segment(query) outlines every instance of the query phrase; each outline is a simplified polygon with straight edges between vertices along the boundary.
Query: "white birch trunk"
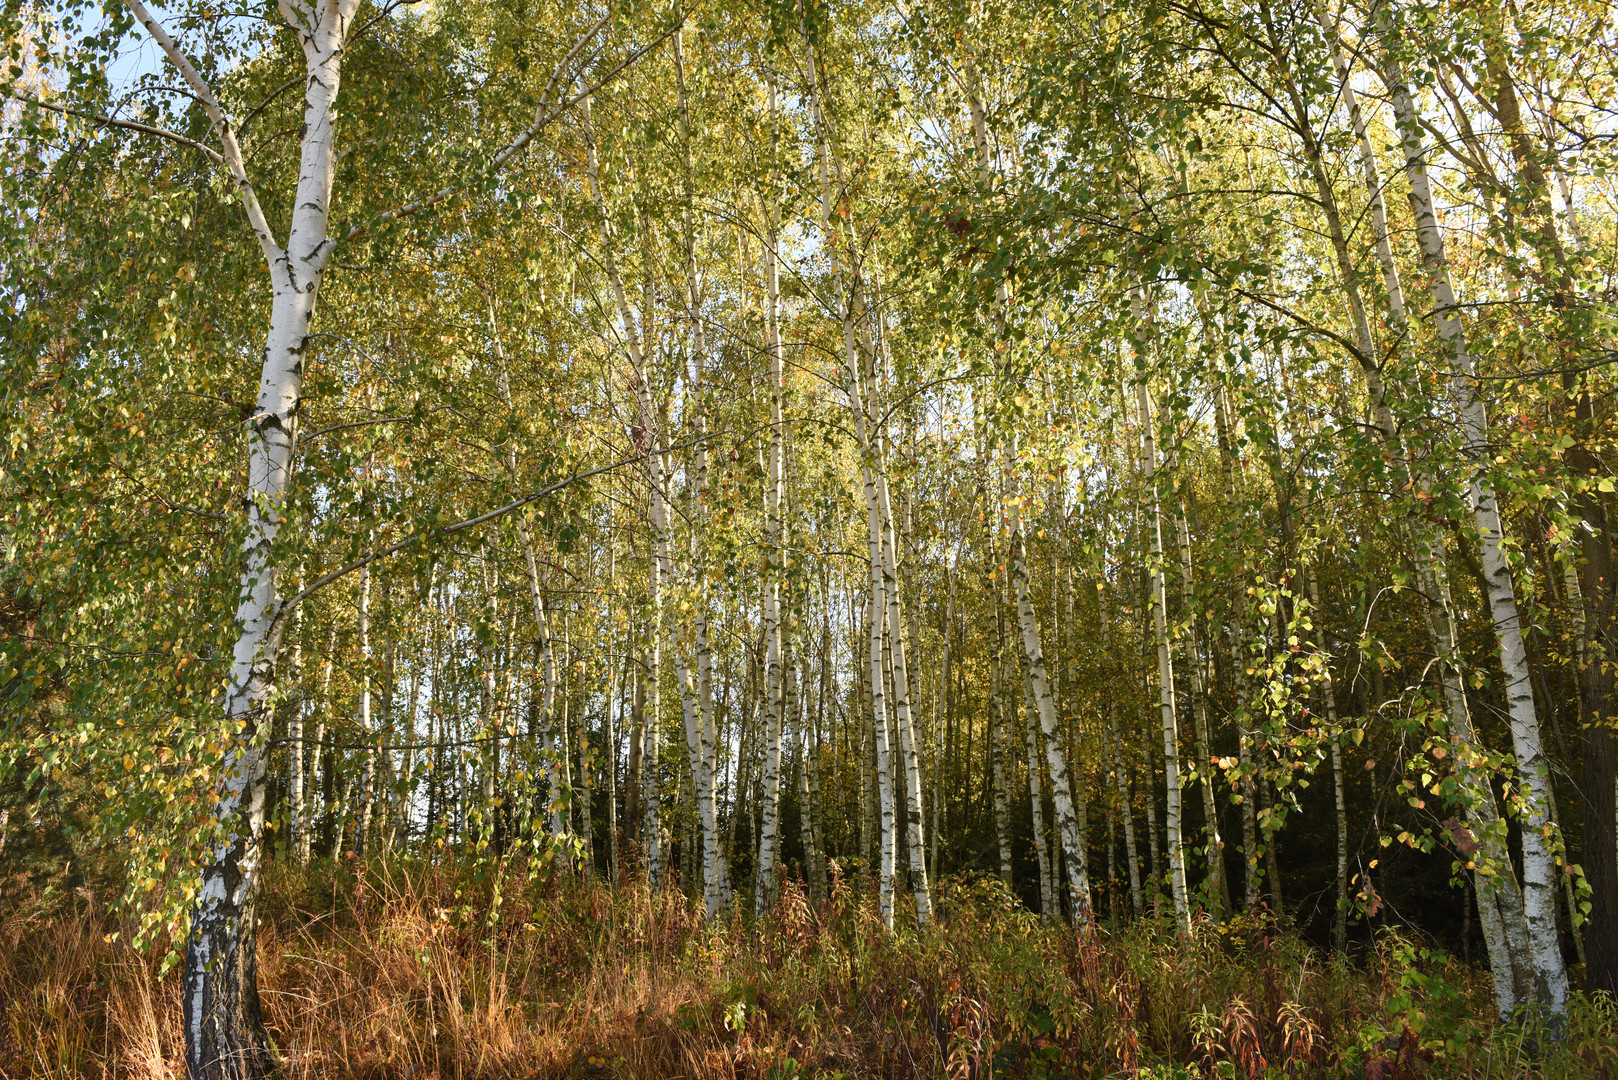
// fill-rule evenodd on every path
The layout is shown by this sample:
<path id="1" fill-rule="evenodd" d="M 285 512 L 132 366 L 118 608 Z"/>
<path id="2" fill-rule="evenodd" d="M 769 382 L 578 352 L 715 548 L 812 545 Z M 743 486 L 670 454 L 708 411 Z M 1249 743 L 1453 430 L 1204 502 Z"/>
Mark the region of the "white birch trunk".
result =
<path id="1" fill-rule="evenodd" d="M 1016 611 L 1031 684 L 1044 740 L 1045 757 L 1052 790 L 1054 809 L 1066 856 L 1067 884 L 1073 922 L 1086 934 L 1092 915 L 1086 860 L 1082 853 L 1083 838 L 1080 834 L 1071 799 L 1065 750 L 1062 746 L 1040 638 L 1040 628 L 1031 601 L 1022 547 L 1021 503 L 1014 495 L 1009 559 L 1011 580 L 1015 593 Z"/>
<path id="2" fill-rule="evenodd" d="M 405 741 L 410 748 L 402 751 L 398 768 L 398 776 L 391 792 L 392 817 L 393 823 L 388 835 L 388 848 L 401 847 L 408 843 L 411 823 L 411 794 L 415 789 L 415 744 L 418 738 L 417 718 L 429 646 L 428 627 L 424 620 L 421 632 L 421 647 L 417 663 L 412 667 L 405 726 Z M 429 570 L 429 583 L 425 594 L 429 599 L 433 595 L 437 566 Z M 431 611 L 429 600 L 425 611 Z"/>
<path id="3" fill-rule="evenodd" d="M 1057 716 L 1043 654 L 1038 623 L 1029 594 L 1028 577 L 1022 549 L 1022 499 L 1017 481 L 1018 453 L 1015 436 L 1006 442 L 1006 466 L 1009 478 L 1007 501 L 1012 510 L 1008 568 L 1015 594 L 1018 625 L 1044 736 L 1055 810 L 1065 850 L 1069 897 L 1074 922 L 1084 930 L 1091 920 L 1090 896 L 1083 842 L 1072 806 L 1065 751 L 1060 741 Z M 980 173 L 985 184 L 992 182 L 993 174 L 985 112 L 978 91 L 979 81 L 975 65 L 968 57 L 963 64 L 966 75 L 966 96 Z M 1003 280 L 997 283 L 997 298 L 1006 318 L 1010 313 L 1010 295 Z"/>
<path id="4" fill-rule="evenodd" d="M 352 849 L 356 857 L 363 857 L 366 835 L 370 824 L 377 757 L 376 749 L 372 743 L 373 736 L 371 678 L 371 655 L 369 631 L 369 617 L 371 582 L 370 567 L 362 567 L 360 574 L 357 628 L 361 688 L 356 719 L 361 741 L 366 745 L 361 784 L 361 812 L 358 820 Z"/>
<path id="5" fill-rule="evenodd" d="M 1420 125 L 1412 95 L 1394 57 L 1385 56 L 1385 79 L 1393 102 L 1422 258 L 1434 304 L 1434 319 L 1450 371 L 1450 394 L 1461 426 L 1464 452 L 1469 464 L 1468 498 L 1481 546 L 1485 588 L 1499 648 L 1516 762 L 1522 824 L 1523 904 L 1538 1005 L 1557 1018 L 1565 1011 L 1567 984 L 1556 925 L 1555 830 L 1549 811 L 1549 763 L 1543 749 L 1511 573 L 1503 547 L 1503 528 L 1490 471 L 1489 425 L 1484 404 L 1477 396 L 1478 379 L 1448 274 L 1445 250 L 1427 175 Z"/>
<path id="6" fill-rule="evenodd" d="M 891 928 L 893 916 L 894 838 L 895 810 L 889 765 L 887 705 L 883 688 L 882 640 L 888 605 L 884 587 L 883 530 L 875 473 L 880 465 L 869 425 L 862 367 L 858 350 L 851 288 L 846 288 L 843 278 L 843 251 L 845 247 L 833 222 L 831 170 L 834 153 L 820 100 L 815 54 L 812 46 L 808 48 L 810 102 L 817 134 L 821 231 L 831 269 L 832 289 L 842 325 L 848 397 L 854 420 L 868 519 L 870 681 L 876 757 L 879 835 L 879 906 L 884 923 Z"/>
<path id="7" fill-rule="evenodd" d="M 1522 911 L 1521 891 L 1504 845 L 1504 832 L 1490 784 L 1469 764 L 1478 756 L 1464 686 L 1456 665 L 1455 618 L 1448 585 L 1443 542 L 1431 525 L 1415 514 L 1406 520 L 1420 589 L 1425 600 L 1424 615 L 1438 662 L 1437 671 L 1444 694 L 1468 818 L 1480 843 L 1479 862 L 1485 869 L 1479 876 L 1477 894 L 1480 926 L 1490 959 L 1499 1015 L 1508 1017 L 1531 987 L 1532 971 L 1527 955 L 1527 930 Z M 1411 349 L 1402 285 L 1391 245 L 1382 183 L 1373 145 L 1351 80 L 1348 58 L 1322 8 L 1316 7 L 1316 17 L 1333 49 L 1333 61 L 1358 146 L 1362 176 L 1368 199 L 1376 256 L 1384 284 L 1390 327 Z M 1375 427 L 1395 460 L 1406 458 L 1388 400 L 1381 367 L 1373 361 L 1368 328 L 1359 332 L 1361 360 Z M 1420 480 L 1414 467 L 1408 469 L 1412 481 Z"/>
<path id="8" fill-rule="evenodd" d="M 241 549 L 242 564 L 231 665 L 223 698 L 225 719 L 232 732 L 218 776 L 209 852 L 190 917 L 183 984 L 186 1071 L 190 1077 L 261 1077 L 275 1069 L 258 1009 L 255 904 L 261 878 L 268 706 L 274 696 L 281 604 L 272 552 L 293 473 L 306 348 L 325 267 L 334 244 L 327 234 L 335 157 L 335 124 L 342 60 L 357 0 L 280 0 L 280 13 L 298 40 L 305 58 L 304 105 L 296 185 L 285 248 L 276 243 L 251 182 L 230 122 L 204 78 L 141 0 L 126 0 L 127 6 L 181 76 L 210 121 L 250 225 L 266 259 L 272 299 L 256 405 L 247 423 L 247 526 Z"/>
<path id="9" fill-rule="evenodd" d="M 696 669 L 695 716 L 687 709 L 687 742 L 701 832 L 704 906 L 709 917 L 716 915 L 722 903 L 727 879 L 719 842 L 715 781 L 717 770 L 712 684 L 712 659 L 708 636 L 708 580 L 703 548 L 706 539 L 708 463 L 706 442 L 698 442 L 693 451 L 692 526 L 692 571 L 696 586 L 695 607 L 692 623 Z M 707 431 L 705 368 L 707 351 L 706 332 L 697 273 L 695 230 L 692 208 L 695 200 L 691 146 L 692 131 L 687 94 L 682 30 L 676 31 L 672 40 L 681 128 L 684 199 L 682 207 L 686 287 L 692 347 L 691 394 L 698 434 Z M 690 680 L 684 672 L 676 672 L 683 695 L 690 692 Z"/>
<path id="10" fill-rule="evenodd" d="M 1173 516 L 1180 562 L 1180 596 L 1183 609 L 1190 615 L 1185 647 L 1186 663 L 1192 697 L 1196 756 L 1196 771 L 1206 824 L 1208 891 L 1211 902 L 1223 909 L 1230 903 L 1226 879 L 1222 837 L 1219 833 L 1217 804 L 1211 773 L 1210 726 L 1207 693 L 1203 678 L 1202 659 L 1198 621 L 1191 610 L 1195 590 L 1189 526 L 1182 501 Z"/>
<path id="11" fill-rule="evenodd" d="M 770 436 L 765 486 L 764 527 L 763 623 L 765 636 L 765 673 L 766 715 L 759 852 L 755 881 L 755 908 L 762 913 L 776 898 L 777 850 L 778 845 L 785 678 L 781 605 L 783 540 L 782 507 L 784 468 L 784 448 L 782 420 L 782 354 L 779 330 L 779 291 L 776 208 L 773 197 L 760 199 L 764 209 L 766 234 L 763 247 L 765 308 L 764 317 L 770 388 Z M 768 105 L 773 133 L 776 122 L 776 92 L 773 72 L 768 85 Z"/>
<path id="12" fill-rule="evenodd" d="M 1007 715 L 1005 685 L 1006 681 L 1004 652 L 1005 634 L 1003 607 L 996 588 L 991 587 L 990 592 L 996 607 L 996 636 L 992 660 L 990 709 L 991 777 L 995 826 L 1001 878 L 1006 885 L 1012 884 L 1012 861 L 1009 826 L 1009 783 L 1005 728 Z"/>
<path id="13" fill-rule="evenodd" d="M 1161 727 L 1165 763 L 1167 854 L 1171 894 L 1176 920 L 1183 934 L 1191 931 L 1183 846 L 1182 795 L 1179 772 L 1177 716 L 1171 646 L 1168 635 L 1161 504 L 1157 488 L 1157 455 L 1153 414 L 1144 376 L 1136 382 L 1136 401 L 1142 437 L 1142 480 L 1145 496 L 1149 501 L 1149 514 L 1146 523 L 1149 547 L 1152 620 L 1156 647 Z"/>
<path id="14" fill-rule="evenodd" d="M 926 862 L 922 818 L 922 787 L 911 701 L 912 674 L 907 667 L 903 613 L 899 587 L 900 580 L 897 562 L 897 539 L 886 474 L 879 472 L 877 482 L 878 498 L 884 524 L 883 567 L 884 584 L 887 597 L 887 620 L 893 676 L 895 709 L 906 794 L 906 829 L 913 895 L 917 906 L 917 921 L 923 925 L 931 921 L 932 909 Z"/>
<path id="15" fill-rule="evenodd" d="M 1071 750 L 1070 761 L 1081 762 L 1073 765 L 1071 773 L 1072 793 L 1076 822 L 1081 842 L 1079 854 L 1082 869 L 1087 880 L 1089 876 L 1088 843 L 1089 833 L 1088 800 L 1088 786 L 1082 761 L 1082 733 L 1077 715 L 1070 713 L 1065 745 Z M 1067 673 L 1065 683 L 1070 703 L 1075 683 L 1073 672 L 1075 660 L 1070 636 L 1076 626 L 1071 567 L 1065 567 L 1062 574 L 1063 610 L 1062 642 L 1065 646 L 1063 655 Z M 1058 706 L 1062 705 L 1062 697 L 1057 694 Z"/>
<path id="16" fill-rule="evenodd" d="M 1031 811 L 1032 837 L 1037 859 L 1041 902 L 1041 922 L 1049 926 L 1059 914 L 1055 896 L 1049 839 L 1044 820 L 1042 770 L 1039 753 L 1038 712 L 1030 682 L 1024 669 L 1021 676 L 1024 692 L 1025 741 L 1027 754 L 1028 793 Z"/>

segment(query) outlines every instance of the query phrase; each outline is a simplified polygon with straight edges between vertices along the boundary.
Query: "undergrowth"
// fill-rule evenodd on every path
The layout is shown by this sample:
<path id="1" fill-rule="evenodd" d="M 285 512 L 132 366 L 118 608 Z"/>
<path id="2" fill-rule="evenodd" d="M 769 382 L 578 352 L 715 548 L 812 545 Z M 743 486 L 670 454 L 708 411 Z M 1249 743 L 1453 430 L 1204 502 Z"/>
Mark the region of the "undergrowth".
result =
<path id="1" fill-rule="evenodd" d="M 1610 1004 L 1574 996 L 1564 1034 L 1495 1023 L 1484 975 L 1390 933 L 1354 962 L 1326 957 L 1261 921 L 1198 925 L 1187 942 L 1164 920 L 1095 930 L 1087 937 L 1042 925 L 991 878 L 940 882 L 935 926 L 884 931 L 870 897 L 841 878 L 818 907 L 789 887 L 768 918 L 704 921 L 682 894 L 519 874 L 514 866 L 482 878 L 446 867 L 376 863 L 360 874 L 328 865 L 300 874 L 275 870 L 261 904 L 260 991 L 265 1020 L 288 1079 L 601 1077 L 769 1078 L 1263 1078 L 1618 1078 L 1618 1018 Z M 178 974 L 123 944 L 113 922 L 85 914 L 9 920 L 0 929 L 0 1077 L 169 1077 L 179 1074 Z"/>

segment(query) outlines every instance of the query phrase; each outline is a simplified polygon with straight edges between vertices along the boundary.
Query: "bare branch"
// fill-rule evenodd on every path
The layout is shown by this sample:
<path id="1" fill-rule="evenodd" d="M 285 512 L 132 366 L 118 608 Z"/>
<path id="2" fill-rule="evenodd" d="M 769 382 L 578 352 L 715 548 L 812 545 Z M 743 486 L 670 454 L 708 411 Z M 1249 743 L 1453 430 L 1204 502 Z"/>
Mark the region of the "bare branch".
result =
<path id="1" fill-rule="evenodd" d="M 223 163 L 224 159 L 219 152 L 208 146 L 165 128 L 135 121 L 123 120 L 96 113 L 48 102 L 12 92 L 9 96 L 14 100 L 60 114 L 88 120 L 99 125 L 119 128 L 156 136 L 199 151 L 216 163 Z"/>
<path id="2" fill-rule="evenodd" d="M 273 271 L 282 254 L 257 198 L 256 192 L 247 174 L 242 156 L 230 123 L 209 86 L 156 18 L 150 13 L 141 0 L 124 0 L 132 13 L 162 50 L 195 93 L 211 120 L 220 139 L 223 152 L 221 158 L 232 173 L 250 225 L 258 239 L 268 264 Z"/>

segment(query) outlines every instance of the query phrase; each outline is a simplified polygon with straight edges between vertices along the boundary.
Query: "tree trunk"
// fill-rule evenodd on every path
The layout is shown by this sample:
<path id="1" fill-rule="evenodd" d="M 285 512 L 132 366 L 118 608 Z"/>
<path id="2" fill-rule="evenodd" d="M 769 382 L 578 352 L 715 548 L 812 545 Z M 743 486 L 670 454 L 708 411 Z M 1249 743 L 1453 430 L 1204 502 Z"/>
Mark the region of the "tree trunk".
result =
<path id="1" fill-rule="evenodd" d="M 1028 791 L 1031 811 L 1032 839 L 1037 861 L 1041 907 L 1041 921 L 1048 925 L 1060 914 L 1055 899 L 1049 839 L 1045 826 L 1039 749 L 1038 712 L 1025 664 L 1019 679 L 1024 689 L 1024 727 L 1027 758 Z"/>
<path id="2" fill-rule="evenodd" d="M 1139 871 L 1140 863 L 1134 826 L 1130 785 L 1122 751 L 1117 714 L 1116 694 L 1106 693 L 1107 742 L 1110 747 L 1115 790 L 1122 823 L 1132 915 L 1139 920 L 1143 914 L 1143 902 Z M 1110 660 L 1108 641 L 1109 622 L 1107 617 L 1105 592 L 1098 592 L 1100 643 L 1102 657 Z"/>
<path id="3" fill-rule="evenodd" d="M 1074 923 L 1086 933 L 1091 918 L 1090 893 L 1082 845 L 1070 792 L 1065 750 L 1062 746 L 1040 639 L 1040 630 L 1030 597 L 1027 572 L 1022 548 L 1021 505 L 1013 494 L 1012 523 L 1009 551 L 1010 575 L 1015 595 L 1023 647 L 1042 732 L 1055 812 L 1066 858 L 1068 898 Z"/>
<path id="4" fill-rule="evenodd" d="M 1136 400 L 1142 434 L 1142 480 L 1149 507 L 1146 525 L 1149 543 L 1152 619 L 1156 646 L 1161 724 L 1165 767 L 1167 851 L 1171 894 L 1176 920 L 1183 935 L 1190 932 L 1190 917 L 1183 847 L 1182 794 L 1179 772 L 1178 729 L 1171 647 L 1168 635 L 1161 502 L 1157 489 L 1157 457 L 1153 418 L 1145 376 L 1136 382 Z"/>
<path id="5" fill-rule="evenodd" d="M 1586 486 L 1573 490 L 1570 500 L 1582 526 L 1579 533 L 1583 580 L 1579 591 L 1588 607 L 1579 620 L 1585 633 L 1579 675 L 1580 704 L 1583 715 L 1583 771 L 1585 807 L 1583 870 L 1592 894 L 1586 933 L 1581 939 L 1576 912 L 1570 928 L 1581 960 L 1586 963 L 1585 991 L 1618 993 L 1618 800 L 1618 737 L 1613 718 L 1618 715 L 1618 684 L 1611 656 L 1614 624 L 1618 617 L 1618 585 L 1609 515 L 1597 489 Z M 1570 342 L 1579 329 L 1566 321 L 1575 304 L 1574 285 L 1550 202 L 1548 178 L 1522 119 L 1498 6 L 1485 9 L 1487 65 L 1496 87 L 1495 112 L 1500 119 L 1539 227 L 1536 255 L 1544 281 L 1556 283 L 1551 303 L 1562 317 L 1556 331 L 1563 361 L 1562 388 L 1570 405 L 1576 432 L 1565 458 L 1570 474 L 1584 478 L 1600 474 L 1604 465 L 1595 447 L 1600 437 L 1586 364 L 1571 353 Z M 1586 247 L 1566 175 L 1555 168 L 1575 242 Z M 1561 835 L 1547 773 L 1546 802 L 1558 840 Z M 1571 878 L 1561 874 L 1565 886 L 1571 886 Z M 1611 355 L 1610 341 L 1602 351 Z"/>
<path id="6" fill-rule="evenodd" d="M 610 884 L 620 884 L 621 861 L 618 808 L 618 767 L 619 694 L 618 681 L 619 659 L 614 604 L 616 597 L 616 548 L 609 524 L 607 543 L 606 599 L 604 623 L 605 630 L 607 678 L 604 701 L 603 732 L 607 822 L 607 876 Z"/>
<path id="7" fill-rule="evenodd" d="M 631 855 L 639 858 L 644 818 L 642 807 L 645 786 L 644 782 L 645 702 L 646 681 L 639 660 L 632 658 L 628 663 L 633 672 L 625 676 L 631 680 L 631 722 L 626 769 L 625 798 L 626 810 L 625 835 L 632 840 Z"/>
<path id="8" fill-rule="evenodd" d="M 1519 785 L 1522 825 L 1523 903 L 1538 1004 L 1556 1018 L 1564 1012 L 1567 985 L 1556 925 L 1554 830 L 1548 810 L 1549 763 L 1543 750 L 1512 578 L 1503 547 L 1503 527 L 1489 471 L 1489 427 L 1484 403 L 1475 395 L 1478 380 L 1449 278 L 1444 247 L 1429 186 L 1420 126 L 1412 96 L 1394 57 L 1385 56 L 1385 80 L 1393 101 L 1422 258 L 1434 302 L 1434 318 L 1450 370 L 1450 392 L 1462 431 L 1464 453 L 1469 464 L 1468 497 L 1482 550 L 1485 586 L 1500 653 Z"/>
<path id="9" fill-rule="evenodd" d="M 369 615 L 371 583 L 369 566 L 360 570 L 357 631 L 361 688 L 356 719 L 360 740 L 366 745 L 361 781 L 361 807 L 352 849 L 356 857 L 364 856 L 364 844 L 370 823 L 377 758 L 375 746 L 371 745 L 374 735 L 372 728 L 371 655 L 369 632 Z"/>
<path id="10" fill-rule="evenodd" d="M 1183 500 L 1173 516 L 1180 562 L 1180 602 L 1188 621 L 1185 649 L 1192 701 L 1196 758 L 1195 770 L 1203 806 L 1208 872 L 1207 895 L 1217 914 L 1229 910 L 1230 898 L 1224 855 L 1224 843 L 1219 831 L 1218 810 L 1211 770 L 1211 730 L 1207 690 L 1203 673 L 1200 622 L 1194 609 L 1195 586 L 1189 529 Z"/>
<path id="11" fill-rule="evenodd" d="M 777 239 L 776 208 L 773 200 L 760 198 L 765 212 L 764 268 L 765 288 L 764 318 L 770 382 L 770 436 L 764 495 L 764 527 L 763 622 L 766 658 L 765 667 L 766 718 L 762 785 L 762 815 L 755 878 L 755 908 L 762 913 L 775 901 L 785 682 L 781 596 L 784 565 L 782 507 L 784 472 L 784 450 L 782 404 L 783 371 L 779 324 L 779 285 L 776 253 Z M 768 89 L 768 105 L 773 131 L 776 121 L 776 91 L 772 72 Z"/>
<path id="12" fill-rule="evenodd" d="M 855 425 L 856 444 L 860 459 L 868 523 L 870 681 L 876 760 L 880 850 L 878 873 L 881 916 L 890 928 L 893 916 L 892 892 L 894 869 L 894 798 L 889 767 L 887 703 L 882 684 L 883 629 L 887 615 L 883 546 L 883 521 L 877 483 L 880 450 L 871 431 L 861 360 L 856 342 L 854 307 L 855 285 L 844 286 L 842 252 L 856 250 L 842 239 L 834 223 L 831 174 L 834 154 L 820 98 L 815 52 L 811 44 L 807 49 L 810 103 L 817 135 L 817 155 L 820 184 L 820 226 L 831 266 L 832 289 L 842 324 L 848 396 Z M 854 281 L 858 281 L 858 267 L 851 267 Z"/>
<path id="13" fill-rule="evenodd" d="M 899 587 L 900 579 L 897 563 L 897 537 L 886 475 L 879 472 L 877 485 L 879 504 L 884 525 L 883 550 L 883 573 L 887 604 L 887 621 L 895 700 L 895 708 L 906 797 L 906 830 L 913 896 L 917 907 L 918 922 L 924 925 L 931 920 L 932 908 L 926 866 L 922 811 L 922 786 L 911 698 L 913 678 L 907 666 L 904 619 Z"/>
<path id="14" fill-rule="evenodd" d="M 212 816 L 213 838 L 192 908 L 183 982 L 186 1071 L 191 1080 L 263 1077 L 275 1069 L 260 1015 L 256 982 L 256 901 L 261 874 L 265 786 L 265 739 L 283 625 L 273 551 L 294 469 L 306 346 L 326 263 L 334 246 L 327 233 L 335 153 L 335 108 L 346 41 L 356 0 L 327 0 L 302 21 L 287 20 L 303 49 L 306 71 L 299 168 L 285 248 L 276 243 L 248 175 L 232 127 L 205 80 L 140 0 L 126 0 L 128 8 L 179 72 L 211 121 L 250 225 L 265 256 L 273 299 L 255 408 L 247 423 L 247 518 L 231 665 L 223 697 L 225 716 L 233 734 L 221 761 Z"/>
<path id="15" fill-rule="evenodd" d="M 1530 991 L 1532 975 L 1520 888 L 1505 845 L 1505 835 L 1491 785 L 1472 764 L 1479 756 L 1456 652 L 1456 623 L 1442 539 L 1422 514 L 1412 511 L 1405 519 L 1428 631 L 1438 663 L 1437 672 L 1444 694 L 1466 813 L 1479 844 L 1480 886 L 1477 898 L 1480 922 L 1489 955 L 1499 1016 L 1508 1016 Z M 1402 284 L 1391 246 L 1381 180 L 1374 147 L 1352 85 L 1348 59 L 1322 9 L 1316 8 L 1316 17 L 1332 46 L 1341 91 L 1358 144 L 1362 175 L 1370 209 L 1375 249 L 1384 285 L 1390 327 L 1411 348 Z M 1393 462 L 1408 462 L 1409 456 L 1402 446 L 1368 327 L 1356 325 L 1360 345 L 1356 355 L 1366 382 L 1374 425 Z M 1403 468 L 1412 487 L 1429 483 L 1411 463 Z M 1338 224 L 1334 244 L 1339 250 L 1340 267 L 1347 264 L 1347 247 Z M 1353 276 L 1340 268 L 1345 289 L 1351 297 L 1358 294 Z M 1330 189 L 1318 175 L 1316 181 L 1330 203 Z"/>
<path id="16" fill-rule="evenodd" d="M 1003 609 L 995 590 L 992 586 L 989 592 L 994 599 L 996 610 L 996 635 L 992 658 L 990 712 L 991 781 L 993 790 L 993 812 L 999 859 L 1001 880 L 1009 886 L 1012 882 L 1012 860 L 1009 825 L 1009 783 L 1005 728 L 1007 716 L 1005 660 L 1004 656 L 1006 631 Z"/>

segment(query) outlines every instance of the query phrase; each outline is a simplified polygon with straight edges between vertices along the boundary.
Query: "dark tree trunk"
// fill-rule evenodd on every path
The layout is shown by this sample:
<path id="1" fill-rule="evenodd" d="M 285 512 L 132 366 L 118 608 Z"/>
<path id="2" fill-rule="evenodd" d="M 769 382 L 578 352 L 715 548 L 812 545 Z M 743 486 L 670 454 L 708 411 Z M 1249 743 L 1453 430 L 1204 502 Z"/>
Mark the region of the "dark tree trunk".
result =
<path id="1" fill-rule="evenodd" d="M 230 843 L 205 870 L 187 941 L 183 1010 L 186 1033 L 186 1073 L 188 1080 L 257 1080 L 274 1075 L 276 1068 L 260 1015 L 256 967 L 256 899 L 261 875 L 265 779 L 263 751 L 248 747 L 237 764 L 244 779 L 239 794 L 228 795 L 220 817 L 232 834 Z"/>
<path id="2" fill-rule="evenodd" d="M 1618 641 L 1614 640 L 1618 595 L 1611 538 L 1606 512 L 1594 491 L 1576 496 L 1576 505 L 1585 528 L 1581 532 L 1581 553 L 1584 558 L 1580 583 L 1585 603 L 1586 651 L 1580 682 L 1582 713 L 1584 824 L 1583 869 L 1591 890 L 1591 910 L 1585 926 L 1586 992 L 1604 991 L 1618 995 L 1618 838 L 1615 834 L 1615 783 L 1618 779 L 1618 745 L 1614 725 L 1618 723 L 1618 705 L 1612 665 L 1618 661 Z M 1595 457 L 1580 445 L 1568 453 L 1569 464 L 1587 476 Z M 1580 393 L 1578 407 L 1581 421 L 1590 407 L 1587 393 Z"/>

